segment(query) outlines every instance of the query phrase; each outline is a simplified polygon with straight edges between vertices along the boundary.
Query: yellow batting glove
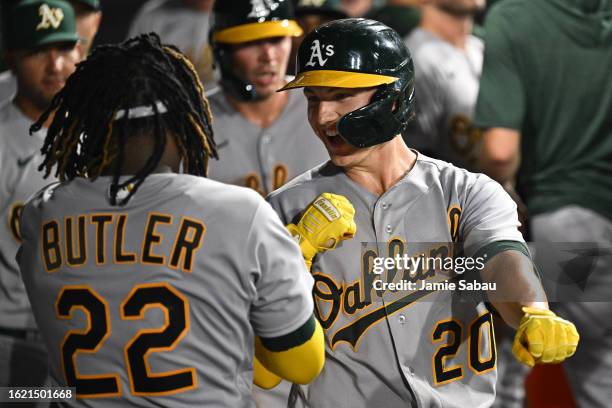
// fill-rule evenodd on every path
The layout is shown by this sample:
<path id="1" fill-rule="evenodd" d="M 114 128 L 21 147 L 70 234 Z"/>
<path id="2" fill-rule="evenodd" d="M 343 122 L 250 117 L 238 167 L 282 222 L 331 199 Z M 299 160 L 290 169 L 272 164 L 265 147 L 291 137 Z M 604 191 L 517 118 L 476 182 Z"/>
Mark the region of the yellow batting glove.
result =
<path id="1" fill-rule="evenodd" d="M 305 261 L 309 270 L 315 255 L 320 252 L 335 248 L 340 241 L 352 238 L 356 232 L 356 225 L 354 221 L 355 209 L 345 196 L 328 193 L 323 193 L 316 198 L 306 209 L 302 217 L 297 224 L 291 224 L 286 227 L 300 246 Z"/>
<path id="2" fill-rule="evenodd" d="M 549 310 L 526 307 L 522 307 L 524 313 L 514 339 L 512 350 L 516 358 L 523 363 L 531 367 L 540 363 L 560 363 L 575 353 L 579 340 L 579 335 L 574 324 L 557 316 Z"/>
<path id="3" fill-rule="evenodd" d="M 265 368 L 259 361 L 255 356 L 254 359 L 254 375 L 253 380 L 254 384 L 264 389 L 272 389 L 280 383 L 282 379 Z"/>

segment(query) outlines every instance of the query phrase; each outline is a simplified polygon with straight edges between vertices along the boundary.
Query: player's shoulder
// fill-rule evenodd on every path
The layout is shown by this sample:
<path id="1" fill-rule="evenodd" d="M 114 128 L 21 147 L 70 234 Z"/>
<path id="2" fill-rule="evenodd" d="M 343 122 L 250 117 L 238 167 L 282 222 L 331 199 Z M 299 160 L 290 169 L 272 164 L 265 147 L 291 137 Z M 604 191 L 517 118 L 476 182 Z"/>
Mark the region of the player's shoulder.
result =
<path id="1" fill-rule="evenodd" d="M 205 91 L 205 96 L 209 103 L 213 116 L 215 120 L 221 117 L 228 115 L 233 115 L 238 113 L 229 102 L 221 85 L 216 83 L 213 87 Z"/>
<path id="2" fill-rule="evenodd" d="M 22 220 L 31 220 L 38 219 L 43 212 L 47 210 L 47 204 L 51 202 L 56 203 L 57 201 L 57 191 L 68 184 L 70 182 L 65 182 L 53 181 L 43 187 L 29 197 L 25 202 L 22 214 Z"/>
<path id="3" fill-rule="evenodd" d="M 417 28 L 412 31 L 410 35 L 405 38 L 405 43 L 411 54 L 418 76 L 419 73 L 431 76 L 432 72 L 438 72 L 443 65 L 441 63 L 453 57 L 457 52 L 453 45 L 437 37 L 430 32 L 421 28 Z"/>
<path id="4" fill-rule="evenodd" d="M 453 189 L 465 192 L 479 185 L 492 183 L 493 184 L 498 184 L 485 174 L 481 173 L 475 173 L 456 166 L 451 163 L 429 157 L 419 153 L 416 164 L 423 173 L 428 183 L 434 183 L 438 184 L 444 189 Z"/>
<path id="5" fill-rule="evenodd" d="M 249 208 L 256 209 L 258 205 L 265 201 L 261 195 L 249 188 L 228 184 L 202 177 L 184 174 L 177 174 L 172 179 L 172 184 L 169 188 L 180 193 L 182 199 L 190 201 L 193 205 L 205 208 L 218 208 L 220 212 L 227 208 L 234 208 L 238 206 L 245 209 Z"/>
<path id="6" fill-rule="evenodd" d="M 516 23 L 521 22 L 521 23 L 534 17 L 538 14 L 541 6 L 546 6 L 547 1 L 545 0 L 540 1 L 526 0 L 503 0 L 505 1 L 500 1 L 493 5 L 487 13 L 487 17 L 485 23 L 485 27 L 503 25 L 509 28 L 514 27 Z M 485 35 L 485 42 L 486 40 L 486 33 Z"/>
<path id="7" fill-rule="evenodd" d="M 323 189 L 327 186 L 338 182 L 338 178 L 342 172 L 340 168 L 334 165 L 331 161 L 327 161 L 307 171 L 296 177 L 278 189 L 270 193 L 267 198 L 268 202 L 272 202 L 288 198 L 296 198 L 302 196 L 309 196 L 313 194 L 318 195 L 319 190 Z"/>

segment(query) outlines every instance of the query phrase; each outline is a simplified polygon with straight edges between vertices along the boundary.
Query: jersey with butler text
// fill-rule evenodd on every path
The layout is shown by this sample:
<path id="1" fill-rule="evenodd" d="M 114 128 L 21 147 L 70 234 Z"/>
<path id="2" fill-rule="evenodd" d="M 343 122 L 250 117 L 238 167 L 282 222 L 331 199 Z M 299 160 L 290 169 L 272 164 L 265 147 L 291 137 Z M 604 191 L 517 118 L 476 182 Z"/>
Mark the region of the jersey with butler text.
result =
<path id="1" fill-rule="evenodd" d="M 188 175 L 154 174 L 148 177 L 125 206 L 112 206 L 107 202 L 111 177 L 101 177 L 94 182 L 82 179 L 49 186 L 37 194 L 24 208 L 22 229 L 23 244 L 17 257 L 36 319 L 50 355 L 50 374 L 53 385 L 75 386 L 82 407 L 127 406 L 150 407 L 166 406 L 177 407 L 210 406 L 254 407 L 252 396 L 254 335 L 274 338 L 290 333 L 303 325 L 313 313 L 311 293 L 312 279 L 305 267 L 299 248 L 270 206 L 254 191 Z"/>
<path id="2" fill-rule="evenodd" d="M 343 242 L 333 250 L 317 255 L 313 264 L 315 311 L 325 331 L 326 345 L 326 364 L 322 374 L 309 385 L 307 398 L 312 407 L 443 407 L 489 406 L 494 400 L 496 375 L 496 358 L 491 314 L 485 305 L 483 292 L 475 290 L 453 291 L 422 289 L 424 283 L 443 282 L 444 277 L 427 268 L 404 270 L 391 268 L 377 274 L 373 267 L 376 258 L 386 258 L 401 254 L 417 257 L 421 254 L 432 257 L 452 256 L 448 243 L 462 242 L 465 257 L 475 257 L 485 248 L 499 241 L 523 241 L 517 229 L 518 222 L 515 204 L 497 183 L 483 175 L 470 173 L 444 162 L 420 155 L 411 171 L 381 196 L 374 195 L 350 179 L 342 170 L 330 162 L 301 175 L 268 198 L 285 223 L 296 222 L 310 202 L 323 192 L 345 195 L 354 206 L 357 231 L 354 238 Z M 411 280 L 416 290 L 381 287 L 380 283 L 390 283 Z"/>

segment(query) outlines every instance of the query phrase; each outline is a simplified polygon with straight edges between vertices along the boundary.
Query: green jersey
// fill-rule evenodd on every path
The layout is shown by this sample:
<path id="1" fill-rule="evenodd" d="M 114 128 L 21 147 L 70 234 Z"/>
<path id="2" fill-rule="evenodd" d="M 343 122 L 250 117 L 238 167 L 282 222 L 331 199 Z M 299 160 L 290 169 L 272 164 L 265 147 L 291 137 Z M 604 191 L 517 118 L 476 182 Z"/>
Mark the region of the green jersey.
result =
<path id="1" fill-rule="evenodd" d="M 604 0 L 505 0 L 492 9 L 485 22 L 486 38 L 484 65 L 474 123 L 484 128 L 498 127 L 519 130 L 521 134 L 521 162 L 517 184 L 531 214 L 543 213 L 568 205 L 578 205 L 595 211 L 612 220 L 612 82 L 609 77 L 612 72 L 612 2 Z"/>

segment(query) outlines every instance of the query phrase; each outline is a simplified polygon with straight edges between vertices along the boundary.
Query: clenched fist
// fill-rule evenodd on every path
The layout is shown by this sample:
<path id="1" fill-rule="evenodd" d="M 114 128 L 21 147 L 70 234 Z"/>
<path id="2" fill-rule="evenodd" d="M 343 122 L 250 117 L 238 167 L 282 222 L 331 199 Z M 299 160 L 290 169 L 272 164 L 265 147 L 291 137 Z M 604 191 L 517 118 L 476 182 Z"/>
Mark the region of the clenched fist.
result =
<path id="1" fill-rule="evenodd" d="M 320 252 L 335 248 L 340 241 L 352 238 L 357 230 L 354 220 L 355 209 L 345 196 L 328 193 L 324 193 L 319 196 L 308 206 L 297 224 L 289 224 L 287 227 L 291 234 L 300 246 L 303 256 L 309 270 L 314 256 Z"/>
<path id="2" fill-rule="evenodd" d="M 579 340 L 579 335 L 574 324 L 557 316 L 550 310 L 522 307 L 524 315 L 517 330 L 512 347 L 513 353 L 518 360 L 531 367 L 538 363 L 559 363 L 573 355 L 576 350 Z"/>

